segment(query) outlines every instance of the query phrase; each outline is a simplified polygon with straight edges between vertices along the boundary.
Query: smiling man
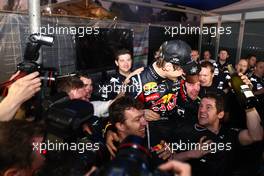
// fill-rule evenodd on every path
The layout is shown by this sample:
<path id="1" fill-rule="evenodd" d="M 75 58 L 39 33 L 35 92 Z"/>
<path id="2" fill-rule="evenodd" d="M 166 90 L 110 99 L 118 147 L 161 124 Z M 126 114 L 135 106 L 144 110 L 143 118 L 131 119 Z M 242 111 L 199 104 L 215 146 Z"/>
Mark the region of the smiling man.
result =
<path id="1" fill-rule="evenodd" d="M 174 137 L 175 135 L 175 142 L 185 144 L 185 148 L 181 147 L 174 154 L 174 159 L 185 161 L 188 161 L 192 165 L 193 175 L 216 176 L 223 176 L 230 175 L 234 157 L 234 153 L 239 147 L 252 144 L 257 141 L 261 141 L 263 136 L 263 130 L 260 124 L 261 120 L 259 115 L 255 108 L 246 109 L 247 128 L 242 130 L 232 129 L 226 126 L 221 122 L 224 116 L 224 105 L 223 98 L 212 93 L 208 93 L 202 98 L 198 112 L 198 123 L 191 125 L 187 125 L 175 130 Z"/>
<path id="2" fill-rule="evenodd" d="M 118 50 L 115 54 L 115 57 L 116 73 L 110 77 L 110 79 L 104 83 L 103 89 L 99 93 L 103 99 L 104 100 L 111 100 L 115 98 L 121 90 L 124 82 L 131 72 L 132 64 L 133 60 L 132 59 L 132 55 L 130 51 L 126 49 L 120 49 L 122 50 Z"/>
<path id="3" fill-rule="evenodd" d="M 147 124 L 147 122 L 144 117 L 143 109 L 143 105 L 134 99 L 129 97 L 122 97 L 118 99 L 110 106 L 109 111 L 109 115 L 111 119 L 111 123 L 116 126 L 118 136 L 121 142 L 122 141 L 128 136 L 131 135 L 135 135 L 144 138 L 145 136 L 145 128 Z"/>
<path id="4" fill-rule="evenodd" d="M 181 79 L 181 84 L 180 93 L 178 93 L 178 97 L 177 101 L 178 107 L 177 113 L 182 121 L 182 122 L 186 123 L 190 123 L 192 124 L 196 122 L 197 122 L 197 115 L 198 109 L 200 102 L 199 91 L 200 93 L 200 86 L 199 75 L 200 69 L 199 65 L 195 64 L 190 66 L 190 69 L 187 70 L 185 74 L 185 81 Z"/>

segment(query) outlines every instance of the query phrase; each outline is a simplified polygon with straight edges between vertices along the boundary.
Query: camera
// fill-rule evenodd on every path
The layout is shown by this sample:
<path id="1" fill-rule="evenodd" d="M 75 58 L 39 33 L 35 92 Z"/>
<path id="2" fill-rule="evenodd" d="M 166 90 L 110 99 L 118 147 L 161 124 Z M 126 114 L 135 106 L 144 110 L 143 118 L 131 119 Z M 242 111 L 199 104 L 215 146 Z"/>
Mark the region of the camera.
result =
<path id="1" fill-rule="evenodd" d="M 126 138 L 120 145 L 118 149 L 118 154 L 117 152 L 116 158 L 106 165 L 104 166 L 98 171 L 93 175 L 104 176 L 118 175 L 139 176 L 137 175 L 144 176 L 171 176 L 175 175 L 170 173 L 160 171 L 160 170 L 156 169 L 157 167 L 153 162 L 153 157 L 146 147 L 145 141 L 143 138 L 136 136 L 131 135 Z"/>
<path id="2" fill-rule="evenodd" d="M 48 108 L 44 115 L 46 124 L 46 133 L 44 139 L 46 146 L 52 145 L 52 150 L 48 149 L 45 155 L 46 159 L 46 164 L 39 175 L 70 175 L 74 176 L 83 175 L 90 170 L 92 166 L 100 167 L 110 155 L 101 137 L 102 124 L 99 118 L 93 115 L 94 111 L 91 103 L 79 99 L 71 100 L 66 98 L 61 95 L 56 99 L 49 102 Z M 85 122 L 90 127 L 92 134 L 85 134 L 82 127 Z"/>
<path id="3" fill-rule="evenodd" d="M 29 74 L 33 72 L 37 71 L 40 73 L 40 77 L 42 80 L 55 81 L 56 79 L 57 74 L 56 69 L 48 69 L 42 68 L 42 67 L 37 61 L 39 57 L 39 51 L 42 45 L 49 46 L 53 46 L 54 42 L 54 36 L 46 35 L 35 33 L 36 34 L 31 34 L 28 38 L 29 42 L 27 42 L 27 43 L 24 54 L 24 58 L 23 62 L 22 62 L 17 65 L 17 69 L 21 71 L 23 75 Z M 51 85 L 51 82 L 48 83 Z"/>
<path id="4" fill-rule="evenodd" d="M 53 86 L 58 74 L 55 68 L 42 68 L 40 64 L 37 63 L 37 62 L 39 55 L 39 49 L 40 49 L 42 45 L 48 46 L 52 46 L 54 42 L 54 37 L 49 35 L 42 35 L 35 33 L 36 34 L 31 34 L 28 39 L 29 41 L 27 42 L 24 54 L 24 58 L 22 62 L 17 65 L 17 70 L 21 71 L 20 72 L 16 77 L 12 79 L 0 84 L 0 87 L 2 95 L 4 98 L 7 94 L 8 90 L 8 86 L 9 86 L 14 82 L 19 79 L 33 72 L 38 71 L 40 74 L 40 78 L 43 82 L 43 86 L 49 87 Z"/>

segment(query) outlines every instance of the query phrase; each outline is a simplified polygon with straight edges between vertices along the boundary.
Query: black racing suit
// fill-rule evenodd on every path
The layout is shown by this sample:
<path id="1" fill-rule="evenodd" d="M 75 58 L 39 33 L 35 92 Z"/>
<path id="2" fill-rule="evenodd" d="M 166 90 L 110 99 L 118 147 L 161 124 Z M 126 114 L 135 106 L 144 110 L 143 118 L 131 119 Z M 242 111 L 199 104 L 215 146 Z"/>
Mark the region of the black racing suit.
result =
<path id="1" fill-rule="evenodd" d="M 222 66 L 218 60 L 214 65 L 215 67 L 215 71 L 214 76 L 215 74 L 214 80 L 214 84 L 218 84 L 216 85 L 215 85 L 217 89 L 219 89 L 223 90 L 227 88 L 228 86 L 228 84 L 230 77 L 229 73 L 227 69 L 227 65 L 231 64 L 229 62 L 225 62 Z"/>
<path id="2" fill-rule="evenodd" d="M 180 87 L 180 81 L 171 81 L 164 78 L 160 77 L 154 69 L 152 65 L 145 68 L 143 72 L 130 78 L 130 84 L 126 88 L 126 93 L 144 103 L 146 109 L 150 109 L 160 114 L 161 119 L 157 121 L 153 121 L 149 122 L 150 140 L 151 147 L 161 142 L 159 140 L 164 140 L 167 142 L 171 140 L 171 130 L 173 130 L 173 125 L 177 116 L 177 95 L 179 91 Z"/>
<path id="3" fill-rule="evenodd" d="M 253 84 L 253 89 L 252 87 L 253 92 L 258 91 L 262 89 L 264 89 L 264 78 L 261 78 L 257 76 L 254 73 L 250 78 L 251 83 Z M 259 94 L 261 95 L 256 95 L 257 99 L 258 97 L 259 102 L 257 107 L 256 107 L 258 111 L 261 115 L 262 121 L 262 125 L 264 122 L 264 112 L 263 108 L 264 100 L 264 94 Z"/>
<path id="4" fill-rule="evenodd" d="M 195 159 L 191 159 L 187 161 L 192 167 L 192 175 L 195 176 L 230 176 L 230 175 L 234 162 L 232 162 L 234 158 L 234 152 L 238 149 L 240 145 L 238 137 L 239 132 L 240 131 L 236 129 L 232 129 L 227 126 L 221 126 L 218 135 L 205 128 L 197 124 L 189 125 L 191 124 L 185 124 L 179 128 L 174 130 L 174 146 L 176 146 L 174 152 L 181 152 L 193 150 L 197 149 L 199 147 L 197 145 L 202 137 L 206 137 L 206 140 L 210 140 L 213 142 L 208 145 L 209 149 L 210 147 L 211 152 L 199 158 Z"/>

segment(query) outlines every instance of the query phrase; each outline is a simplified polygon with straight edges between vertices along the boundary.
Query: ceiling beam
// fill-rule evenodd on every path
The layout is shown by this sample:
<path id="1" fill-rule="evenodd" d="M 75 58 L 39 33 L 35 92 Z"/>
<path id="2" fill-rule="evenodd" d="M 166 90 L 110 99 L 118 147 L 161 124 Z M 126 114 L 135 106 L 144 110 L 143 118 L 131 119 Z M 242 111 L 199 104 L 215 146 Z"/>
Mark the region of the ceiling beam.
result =
<path id="1" fill-rule="evenodd" d="M 196 10 L 184 9 L 175 7 L 171 7 L 165 6 L 158 4 L 154 4 L 143 2 L 136 1 L 130 0 L 104 0 L 102 1 L 113 2 L 128 4 L 141 6 L 155 8 L 167 10 L 172 11 L 182 12 L 194 14 L 199 15 L 212 16 L 216 16 L 219 14 L 209 12 L 207 11 L 198 10 L 194 9 Z"/>

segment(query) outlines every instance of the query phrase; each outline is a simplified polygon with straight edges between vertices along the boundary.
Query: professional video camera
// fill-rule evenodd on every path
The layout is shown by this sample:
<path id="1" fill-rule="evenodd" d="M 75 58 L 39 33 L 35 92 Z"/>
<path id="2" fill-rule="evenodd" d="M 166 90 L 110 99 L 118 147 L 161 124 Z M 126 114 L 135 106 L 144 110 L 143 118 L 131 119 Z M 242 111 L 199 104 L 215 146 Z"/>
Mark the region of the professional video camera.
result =
<path id="1" fill-rule="evenodd" d="M 106 147 L 101 137 L 102 126 L 99 118 L 93 115 L 94 113 L 93 105 L 88 102 L 80 100 L 72 100 L 61 97 L 50 104 L 48 109 L 45 115 L 45 119 L 47 128 L 47 132 L 45 136 L 45 142 L 47 147 L 52 146 L 52 151 L 48 149 L 46 151 L 46 165 L 39 175 L 52 175 L 85 175 L 85 173 L 89 171 L 92 166 L 100 167 L 110 156 Z M 91 132 L 90 134 L 84 133 L 82 128 L 84 124 L 88 125 Z"/>
<path id="2" fill-rule="evenodd" d="M 145 146 L 145 141 L 144 139 L 137 136 L 128 136 L 120 145 L 118 149 L 118 154 L 117 152 L 116 158 L 106 165 L 102 167 L 102 168 L 98 171 L 93 175 L 108 176 L 117 175 L 138 176 L 138 175 L 143 176 L 170 176 L 174 175 L 169 173 L 163 172 L 158 170 L 156 165 L 152 163 L 153 157 Z"/>

